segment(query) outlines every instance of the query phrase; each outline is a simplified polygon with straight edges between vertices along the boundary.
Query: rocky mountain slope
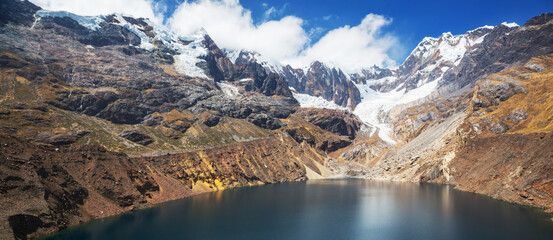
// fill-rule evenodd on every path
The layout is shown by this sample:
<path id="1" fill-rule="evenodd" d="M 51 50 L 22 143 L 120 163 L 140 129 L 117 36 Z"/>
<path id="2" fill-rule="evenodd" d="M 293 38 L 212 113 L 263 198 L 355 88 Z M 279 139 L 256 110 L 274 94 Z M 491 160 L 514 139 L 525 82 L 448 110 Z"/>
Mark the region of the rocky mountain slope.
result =
<path id="1" fill-rule="evenodd" d="M 381 140 L 359 141 L 333 155 L 351 163 L 349 174 L 368 178 L 407 181 L 427 181 L 451 184 L 459 189 L 486 194 L 499 199 L 535 206 L 543 207 L 549 211 L 553 210 L 553 196 L 550 189 L 552 169 L 550 165 L 553 158 L 550 153 L 553 148 L 549 142 L 551 130 L 550 82 L 553 30 L 553 14 L 546 14 L 530 20 L 524 26 L 511 30 L 506 26 L 496 27 L 490 34 L 501 33 L 501 37 L 485 38 L 482 43 L 487 47 L 483 50 L 474 50 L 463 58 L 455 70 L 467 67 L 467 62 L 472 62 L 471 78 L 458 74 L 454 82 L 441 81 L 433 95 L 423 100 L 395 106 L 386 115 L 393 133 L 400 141 L 394 146 L 384 145 Z M 472 57 L 481 51 L 495 51 L 479 58 Z M 495 63 L 488 65 L 478 65 L 482 61 L 489 61 L 491 57 Z M 495 48 L 507 42 L 507 48 Z M 352 164 L 360 162 L 363 166 Z M 504 53 L 497 55 L 497 50 Z"/>
<path id="2" fill-rule="evenodd" d="M 550 86 L 553 52 L 553 13 L 532 18 L 523 27 L 513 24 L 482 27 L 457 36 L 446 33 L 437 38 L 425 38 L 401 66 L 393 70 L 371 66 L 352 74 L 318 61 L 300 69 L 280 65 L 249 51 L 232 52 L 220 49 L 204 30 L 182 37 L 146 19 L 137 19 L 117 14 L 87 17 L 64 12 L 45 11 L 26 1 L 9 0 L 0 2 L 0 204 L 0 238 L 26 239 L 45 235 L 82 222 L 205 192 L 228 188 L 333 176 L 349 176 L 402 181 L 429 181 L 456 185 L 458 189 L 477 192 L 509 201 L 553 209 L 551 137 L 553 130 Z"/>

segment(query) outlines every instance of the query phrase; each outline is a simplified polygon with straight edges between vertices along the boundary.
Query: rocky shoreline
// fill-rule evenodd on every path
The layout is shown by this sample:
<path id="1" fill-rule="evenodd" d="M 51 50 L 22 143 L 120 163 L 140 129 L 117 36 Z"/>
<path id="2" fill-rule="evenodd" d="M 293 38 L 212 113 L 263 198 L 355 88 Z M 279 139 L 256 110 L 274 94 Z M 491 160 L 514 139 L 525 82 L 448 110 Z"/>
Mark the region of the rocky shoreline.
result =
<path id="1" fill-rule="evenodd" d="M 39 237 L 92 220 L 123 213 L 135 209 L 150 207 L 154 204 L 223 189 L 279 182 L 300 181 L 306 180 L 306 168 L 315 173 L 324 175 L 327 170 L 323 167 L 325 158 L 313 149 L 296 145 L 294 140 L 286 139 L 282 142 L 277 139 L 258 140 L 204 150 L 153 157 L 129 157 L 125 154 L 108 151 L 101 147 L 81 145 L 66 147 L 39 146 L 16 137 L 0 135 L 0 188 L 2 195 L 0 205 L 4 210 L 0 212 L 2 218 L 0 236 L 5 239 L 11 238 L 22 239 Z"/>

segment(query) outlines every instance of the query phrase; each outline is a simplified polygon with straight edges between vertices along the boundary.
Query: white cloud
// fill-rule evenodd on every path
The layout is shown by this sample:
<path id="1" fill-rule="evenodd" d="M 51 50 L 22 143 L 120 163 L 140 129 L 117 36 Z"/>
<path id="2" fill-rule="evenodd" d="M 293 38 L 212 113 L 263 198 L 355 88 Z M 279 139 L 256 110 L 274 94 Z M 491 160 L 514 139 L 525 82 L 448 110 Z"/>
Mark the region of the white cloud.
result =
<path id="1" fill-rule="evenodd" d="M 320 27 L 314 27 L 309 30 L 309 36 L 311 37 L 319 35 L 319 36 L 323 34 L 324 32 L 324 28 Z"/>
<path id="2" fill-rule="evenodd" d="M 398 45 L 398 39 L 391 35 L 381 35 L 381 28 L 391 23 L 391 19 L 388 19 L 380 15 L 372 14 L 368 14 L 359 25 L 353 27 L 347 26 L 331 30 L 312 46 L 301 52 L 297 57 L 286 60 L 284 61 L 296 67 L 301 67 L 309 64 L 316 59 L 341 68 L 347 72 L 354 72 L 359 70 L 364 67 L 375 65 L 382 66 L 395 66 L 396 63 L 388 56 L 388 52 L 393 47 Z"/>
<path id="3" fill-rule="evenodd" d="M 261 5 L 266 9 L 264 13 L 263 22 L 267 21 L 275 17 L 279 17 L 284 15 L 289 3 L 285 3 L 281 8 L 277 8 L 273 6 L 270 6 L 266 3 L 265 3 Z"/>
<path id="4" fill-rule="evenodd" d="M 308 37 L 302 26 L 303 20 L 293 16 L 286 16 L 279 20 L 265 21 L 258 25 L 254 24 L 249 10 L 245 9 L 239 4 L 238 0 L 201 0 L 194 2 L 185 2 L 179 6 L 173 15 L 168 21 L 168 25 L 182 34 L 189 34 L 195 32 L 201 27 L 205 28 L 209 34 L 220 47 L 232 50 L 238 50 L 245 49 L 258 52 L 266 57 L 277 61 L 295 56 L 308 42 Z"/>
<path id="5" fill-rule="evenodd" d="M 154 4 L 151 0 L 29 0 L 33 3 L 47 10 L 62 11 L 60 10 L 71 12 L 80 15 L 90 16 L 101 15 L 105 15 L 113 13 L 120 13 L 137 17 L 145 17 L 157 23 L 162 23 L 163 19 L 163 11 L 167 8 L 159 3 Z"/>
<path id="6" fill-rule="evenodd" d="M 271 18 L 273 14 L 274 15 L 276 13 L 276 9 L 275 7 L 271 7 L 267 9 L 264 14 L 264 19 L 266 20 Z"/>

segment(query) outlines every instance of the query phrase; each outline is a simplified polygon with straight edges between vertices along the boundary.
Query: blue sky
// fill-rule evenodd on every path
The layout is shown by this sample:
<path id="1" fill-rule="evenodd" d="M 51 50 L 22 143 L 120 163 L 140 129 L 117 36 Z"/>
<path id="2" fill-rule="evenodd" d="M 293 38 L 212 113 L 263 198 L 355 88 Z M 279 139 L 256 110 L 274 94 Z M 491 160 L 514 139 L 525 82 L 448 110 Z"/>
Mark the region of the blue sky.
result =
<path id="1" fill-rule="evenodd" d="M 361 68 L 374 65 L 392 67 L 399 65 L 425 36 L 438 37 L 444 32 L 460 34 L 484 25 L 494 26 L 503 22 L 515 22 L 522 25 L 530 18 L 546 12 L 553 12 L 553 0 L 499 1 L 466 0 L 462 1 L 412 1 L 408 0 L 380 1 L 345 0 L 338 1 L 320 0 L 133 0 L 30 0 L 43 8 L 51 10 L 64 10 L 83 15 L 96 15 L 116 12 L 139 17 L 147 17 L 183 35 L 191 34 L 204 27 L 220 47 L 233 51 L 246 50 L 258 52 L 269 60 L 298 67 L 302 67 L 315 60 L 320 60 L 351 72 Z"/>

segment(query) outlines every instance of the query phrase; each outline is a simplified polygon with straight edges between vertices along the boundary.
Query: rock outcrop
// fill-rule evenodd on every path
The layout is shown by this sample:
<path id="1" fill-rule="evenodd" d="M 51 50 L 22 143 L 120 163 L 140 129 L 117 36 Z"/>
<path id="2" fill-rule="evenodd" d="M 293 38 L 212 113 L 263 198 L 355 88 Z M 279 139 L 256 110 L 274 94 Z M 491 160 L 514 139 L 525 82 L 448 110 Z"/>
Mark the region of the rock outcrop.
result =
<path id="1" fill-rule="evenodd" d="M 362 124 L 360 120 L 354 115 L 348 112 L 339 110 L 324 109 L 310 108 L 301 108 L 296 114 L 307 121 L 321 128 L 342 136 L 347 136 L 351 140 L 355 139 L 357 133 L 361 128 Z"/>
<path id="2" fill-rule="evenodd" d="M 340 106 L 354 110 L 357 105 L 361 100 L 359 91 L 352 81 L 348 77 L 344 72 L 338 68 L 330 67 L 319 61 L 314 61 L 305 72 L 301 69 L 293 69 L 292 67 L 288 66 L 282 68 L 282 73 L 288 81 L 291 87 L 293 87 L 296 91 L 313 96 L 319 96 Z"/>

